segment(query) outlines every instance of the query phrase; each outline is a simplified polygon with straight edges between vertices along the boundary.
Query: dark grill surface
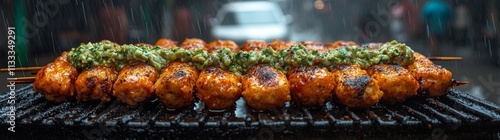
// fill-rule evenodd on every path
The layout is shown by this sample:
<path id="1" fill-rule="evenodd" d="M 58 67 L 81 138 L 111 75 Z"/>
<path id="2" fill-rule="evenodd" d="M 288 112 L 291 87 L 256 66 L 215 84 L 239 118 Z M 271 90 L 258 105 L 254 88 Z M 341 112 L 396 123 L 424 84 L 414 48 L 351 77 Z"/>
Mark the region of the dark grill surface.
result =
<path id="1" fill-rule="evenodd" d="M 130 107 L 115 100 L 107 103 L 93 102 L 78 102 L 74 100 L 61 103 L 54 103 L 46 101 L 42 95 L 33 92 L 30 84 L 16 91 L 16 133 L 7 133 L 7 137 L 42 138 L 73 138 L 84 139 L 107 138 L 186 138 L 204 139 L 211 138 L 262 139 L 343 138 L 404 138 L 417 139 L 428 138 L 433 139 L 450 138 L 475 139 L 479 138 L 498 139 L 500 135 L 500 106 L 474 97 L 453 89 L 445 96 L 437 98 L 410 98 L 403 104 L 392 105 L 378 104 L 366 110 L 354 110 L 335 103 L 328 103 L 321 107 L 315 108 L 298 107 L 289 103 L 285 108 L 266 112 L 257 112 L 246 107 L 244 102 L 241 98 L 233 108 L 223 111 L 212 111 L 204 107 L 203 103 L 197 102 L 191 107 L 181 110 L 168 110 L 156 98 L 137 106 Z M 7 104 L 8 93 L 0 94 L 0 102 L 1 106 L 0 115 L 2 129 L 11 126 L 7 123 L 10 104 Z M 3 129 L 1 133 L 6 133 Z"/>

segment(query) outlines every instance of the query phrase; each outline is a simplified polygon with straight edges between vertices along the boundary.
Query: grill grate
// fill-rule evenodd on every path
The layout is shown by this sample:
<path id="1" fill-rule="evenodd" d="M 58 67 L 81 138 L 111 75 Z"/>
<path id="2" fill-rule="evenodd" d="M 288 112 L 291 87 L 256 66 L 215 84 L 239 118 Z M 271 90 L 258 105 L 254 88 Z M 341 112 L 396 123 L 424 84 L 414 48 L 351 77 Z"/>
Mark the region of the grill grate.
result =
<path id="1" fill-rule="evenodd" d="M 328 102 L 324 106 L 316 108 L 297 107 L 289 103 L 284 108 L 265 112 L 254 111 L 246 107 L 243 99 L 238 100 L 233 108 L 222 111 L 216 111 L 208 110 L 202 102 L 196 102 L 192 107 L 181 110 L 168 110 L 156 99 L 147 102 L 137 106 L 127 106 L 115 100 L 107 103 L 95 102 L 89 102 L 81 103 L 73 100 L 68 102 L 58 103 L 47 102 L 42 95 L 34 93 L 29 84 L 16 91 L 16 133 L 9 133 L 8 136 L 36 137 L 40 136 L 86 138 L 90 139 L 103 137 L 122 138 L 126 137 L 177 138 L 198 138 L 221 137 L 238 138 L 249 136 L 253 138 L 302 138 L 325 137 L 355 138 L 374 137 L 431 138 L 449 137 L 464 138 L 499 138 L 500 132 L 500 107 L 493 103 L 476 98 L 452 88 L 447 96 L 435 98 L 411 98 L 403 104 L 395 105 L 378 104 L 366 110 L 354 110 L 338 104 Z M 0 119 L 2 128 L 9 127 L 7 114 L 10 106 L 7 102 L 8 93 L 0 94 L 1 101 Z"/>

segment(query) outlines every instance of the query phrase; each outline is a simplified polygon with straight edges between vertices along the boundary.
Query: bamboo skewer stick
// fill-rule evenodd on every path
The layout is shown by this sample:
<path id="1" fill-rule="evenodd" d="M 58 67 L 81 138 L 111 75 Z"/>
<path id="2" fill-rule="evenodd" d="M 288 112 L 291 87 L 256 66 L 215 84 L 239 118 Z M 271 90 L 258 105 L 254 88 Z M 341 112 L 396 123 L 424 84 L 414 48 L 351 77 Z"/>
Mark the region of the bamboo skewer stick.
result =
<path id="1" fill-rule="evenodd" d="M 30 83 L 34 82 L 34 81 L 36 77 L 35 76 L 31 76 L 29 77 L 25 77 L 11 78 L 7 78 L 8 81 L 19 83 Z"/>
<path id="2" fill-rule="evenodd" d="M 2 68 L 1 67 L 0 72 L 15 71 L 37 71 L 43 68 L 44 67 L 19 67 L 15 68 Z"/>
<path id="3" fill-rule="evenodd" d="M 455 87 L 465 85 L 471 83 L 467 81 L 460 81 L 453 79 L 451 85 L 451 87 Z"/>
<path id="4" fill-rule="evenodd" d="M 436 57 L 426 57 L 430 60 L 434 60 L 443 61 L 453 61 L 462 60 L 462 57 L 442 57 L 438 56 Z"/>

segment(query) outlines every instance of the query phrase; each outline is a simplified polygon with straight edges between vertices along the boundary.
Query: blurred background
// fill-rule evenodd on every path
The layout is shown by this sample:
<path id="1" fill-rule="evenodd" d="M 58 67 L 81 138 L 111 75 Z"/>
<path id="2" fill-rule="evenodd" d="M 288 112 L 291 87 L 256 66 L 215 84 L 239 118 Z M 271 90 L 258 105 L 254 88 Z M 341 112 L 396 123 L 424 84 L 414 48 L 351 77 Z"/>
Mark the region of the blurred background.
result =
<path id="1" fill-rule="evenodd" d="M 426 56 L 459 56 L 464 58 L 460 61 L 435 61 L 451 71 L 455 79 L 472 82 L 471 84 L 457 88 L 473 95 L 500 104 L 500 36 L 499 31 L 500 1 L 496 0 L 330 0 L 279 0 L 257 1 L 215 0 L 150 0 L 146 1 L 130 0 L 104 0 L 98 1 L 76 0 L 1 0 L 0 5 L 1 12 L 0 25 L 0 40 L 1 48 L 0 67 L 7 67 L 7 27 L 16 27 L 16 66 L 43 66 L 52 61 L 64 51 L 67 51 L 83 42 L 95 42 L 106 39 L 119 43 L 137 43 L 141 42 L 154 44 L 161 36 L 181 42 L 186 38 L 199 38 L 209 42 L 215 39 L 230 39 L 240 43 L 249 39 L 258 39 L 270 42 L 274 39 L 301 41 L 311 40 L 329 43 L 338 40 L 351 40 L 361 44 L 371 42 L 384 42 L 395 40 L 405 43 Z M 1 73 L 0 77 L 3 84 L 7 85 L 7 73 Z M 17 77 L 29 74 L 29 72 L 16 72 Z M 6 86 L 0 86 L 2 92 L 8 91 Z"/>

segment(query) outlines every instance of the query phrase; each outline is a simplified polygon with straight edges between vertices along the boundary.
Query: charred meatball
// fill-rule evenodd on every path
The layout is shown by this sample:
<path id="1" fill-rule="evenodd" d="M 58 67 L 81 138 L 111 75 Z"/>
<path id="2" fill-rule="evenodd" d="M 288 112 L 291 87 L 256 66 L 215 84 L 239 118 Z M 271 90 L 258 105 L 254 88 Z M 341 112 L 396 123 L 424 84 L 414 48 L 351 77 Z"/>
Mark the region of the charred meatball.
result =
<path id="1" fill-rule="evenodd" d="M 217 67 L 209 67 L 203 70 L 202 70 L 196 83 L 197 91 L 197 97 L 206 104 L 209 109 L 217 110 L 224 109 L 232 106 L 235 102 L 241 95 L 241 89 L 242 91 L 240 77 L 230 72 Z"/>
<path id="2" fill-rule="evenodd" d="M 240 50 L 240 49 L 236 43 L 232 41 L 228 40 L 217 40 L 210 42 L 210 44 L 208 45 L 208 49 L 206 49 L 210 52 L 216 51 L 222 48 L 227 48 L 231 50 L 232 52 L 236 52 Z"/>
<path id="3" fill-rule="evenodd" d="M 327 101 L 331 100 L 332 96 L 331 92 L 333 89 L 335 84 L 333 75 L 325 68 L 321 68 L 317 66 L 311 66 L 307 67 L 302 67 L 293 69 L 288 72 L 288 78 L 290 85 L 290 91 L 292 96 L 295 103 L 301 104 L 307 106 L 321 106 Z"/>
<path id="4" fill-rule="evenodd" d="M 155 68 L 142 62 L 133 62 L 128 64 L 120 71 L 117 79 L 113 86 L 113 95 L 120 101 L 125 103 L 129 105 L 135 105 L 148 99 L 153 95 L 154 89 L 154 84 L 158 75 L 158 73 Z"/>
<path id="5" fill-rule="evenodd" d="M 81 101 L 85 101 L 98 100 L 105 102 L 110 101 L 110 97 L 112 90 L 112 86 L 115 81 L 117 77 L 117 72 L 113 69 L 106 67 L 96 66 L 89 69 L 83 70 L 79 75 L 75 83 L 76 93 L 76 99 Z"/>
<path id="6" fill-rule="evenodd" d="M 243 45 L 242 50 L 245 51 L 250 51 L 255 50 L 253 51 L 261 50 L 265 48 L 269 47 L 267 43 L 265 41 L 261 40 L 248 40 L 250 41 L 246 41 Z"/>
<path id="7" fill-rule="evenodd" d="M 169 49 L 174 47 L 177 46 L 178 43 L 175 41 L 168 39 L 164 38 L 160 38 L 156 43 L 155 45 L 159 46 L 165 49 Z"/>
<path id="8" fill-rule="evenodd" d="M 283 49 L 288 49 L 292 46 L 295 45 L 300 44 L 300 43 L 292 41 L 284 42 L 280 40 L 274 40 L 271 44 L 270 46 L 275 50 L 277 51 L 281 51 Z"/>
<path id="9" fill-rule="evenodd" d="M 415 58 L 415 59 L 414 63 L 411 64 L 406 67 L 409 69 L 416 69 L 416 68 L 425 66 L 434 65 L 433 62 L 423 55 L 417 52 L 414 52 L 413 54 Z"/>
<path id="10" fill-rule="evenodd" d="M 374 65 L 370 67 L 367 71 L 371 77 L 377 80 L 380 88 L 384 93 L 380 101 L 391 104 L 404 102 L 408 97 L 417 95 L 417 90 L 419 86 L 418 82 L 416 81 L 408 70 L 398 65 L 377 64 L 379 65 Z"/>
<path id="11" fill-rule="evenodd" d="M 367 108 L 379 102 L 384 94 L 379 88 L 377 80 L 370 77 L 365 70 L 362 70 L 359 65 L 341 65 L 333 68 L 332 73 L 334 77 L 336 85 L 333 91 L 335 95 L 337 100 L 342 104 L 352 108 Z"/>
<path id="12" fill-rule="evenodd" d="M 156 95 L 168 108 L 177 109 L 188 106 L 194 102 L 193 96 L 195 92 L 195 87 L 196 81 L 198 77 L 198 72 L 196 68 L 186 63 L 180 62 L 173 62 L 167 67 L 163 70 L 159 78 L 155 84 L 155 91 Z"/>
<path id="13" fill-rule="evenodd" d="M 446 69 L 440 66 L 432 65 L 422 65 L 424 66 L 415 67 L 411 67 L 407 69 L 411 72 L 411 74 L 418 82 L 420 86 L 418 90 L 418 94 L 422 96 L 429 97 L 435 97 L 445 95 L 450 88 L 451 88 L 452 82 L 452 73 Z"/>
<path id="14" fill-rule="evenodd" d="M 406 67 L 411 73 L 411 74 L 418 82 L 420 86 L 418 89 L 418 94 L 422 96 L 431 97 L 435 97 L 445 95 L 451 86 L 452 84 L 452 73 L 446 69 L 440 66 L 434 65 L 432 61 L 420 53 L 414 52 L 415 59 L 414 63 L 411 64 Z"/>
<path id="15" fill-rule="evenodd" d="M 343 47 L 350 46 L 359 46 L 358 44 L 352 41 L 348 41 L 340 40 L 338 41 L 336 41 L 331 44 L 330 45 L 330 46 L 326 49 L 331 50 Z"/>
<path id="16" fill-rule="evenodd" d="M 316 50 L 321 53 L 327 51 L 327 50 L 324 45 L 323 43 L 314 41 L 305 41 L 301 43 L 305 46 L 305 47 L 311 51 L 314 50 Z"/>
<path id="17" fill-rule="evenodd" d="M 192 51 L 200 49 L 207 50 L 207 45 L 204 41 L 200 39 L 193 38 L 191 39 L 185 39 L 185 40 L 181 45 L 182 48 L 186 50 L 192 50 Z"/>
<path id="18" fill-rule="evenodd" d="M 268 65 L 263 64 L 259 64 L 254 66 L 249 69 L 247 73 L 243 76 L 242 80 L 243 86 L 243 90 L 242 95 L 246 102 L 248 106 L 254 109 L 261 110 L 267 110 L 284 106 L 285 102 L 289 101 L 291 100 L 290 93 L 290 85 L 284 73 L 273 68 Z"/>
<path id="19" fill-rule="evenodd" d="M 78 75 L 76 68 L 72 67 L 68 61 L 66 56 L 68 52 L 63 52 L 62 55 L 57 58 L 54 62 L 50 63 L 45 66 L 37 73 L 36 78 L 33 84 L 33 88 L 35 92 L 38 92 L 44 95 L 47 100 L 57 102 L 61 102 L 66 100 L 70 98 L 74 95 L 75 91 L 74 83 Z"/>

